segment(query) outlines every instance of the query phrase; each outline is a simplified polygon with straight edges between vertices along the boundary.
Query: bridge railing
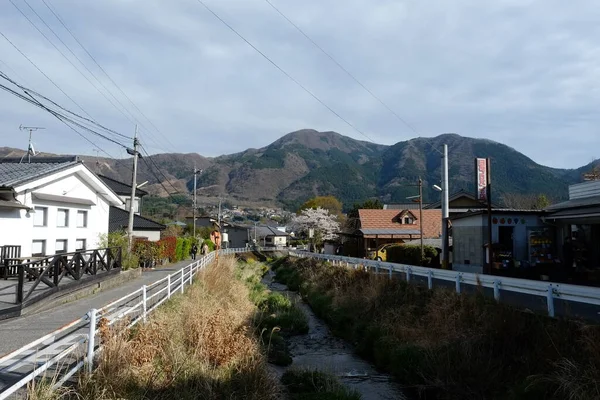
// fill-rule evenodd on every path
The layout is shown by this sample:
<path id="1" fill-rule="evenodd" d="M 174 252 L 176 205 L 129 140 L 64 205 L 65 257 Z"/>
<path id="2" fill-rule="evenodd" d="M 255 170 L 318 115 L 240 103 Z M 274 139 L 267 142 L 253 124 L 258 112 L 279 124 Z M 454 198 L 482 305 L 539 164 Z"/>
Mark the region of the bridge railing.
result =
<path id="1" fill-rule="evenodd" d="M 502 291 L 531 295 L 545 299 L 548 316 L 556 316 L 555 307 L 556 300 L 560 300 L 596 306 L 600 306 L 600 288 L 576 285 L 555 283 L 489 275 L 470 273 L 408 265 L 364 259 L 299 251 L 289 251 L 290 256 L 305 258 L 307 257 L 325 260 L 336 264 L 356 267 L 360 266 L 377 273 L 388 274 L 391 279 L 394 273 L 402 273 L 405 279 L 409 282 L 417 277 L 426 278 L 428 288 L 433 288 L 435 280 L 439 280 L 452 283 L 458 294 L 467 287 L 491 288 L 494 298 L 498 301 L 502 300 Z M 597 315 L 599 310 L 595 310 Z"/>

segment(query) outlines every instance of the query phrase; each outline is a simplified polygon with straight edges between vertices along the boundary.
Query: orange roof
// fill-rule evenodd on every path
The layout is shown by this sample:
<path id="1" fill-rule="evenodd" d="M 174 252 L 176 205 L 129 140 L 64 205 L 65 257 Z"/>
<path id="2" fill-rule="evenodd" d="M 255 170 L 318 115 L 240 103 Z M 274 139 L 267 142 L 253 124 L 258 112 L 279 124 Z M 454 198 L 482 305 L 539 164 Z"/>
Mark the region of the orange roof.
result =
<path id="1" fill-rule="evenodd" d="M 360 209 L 359 214 L 361 229 L 380 229 L 403 230 L 409 231 L 420 230 L 419 214 L 419 210 L 365 209 Z M 423 217 L 423 238 L 438 238 L 441 236 L 442 218 L 441 210 L 437 209 L 422 209 Z M 406 212 L 412 214 L 415 220 L 413 224 L 404 224 L 400 223 L 400 219 L 395 218 Z"/>

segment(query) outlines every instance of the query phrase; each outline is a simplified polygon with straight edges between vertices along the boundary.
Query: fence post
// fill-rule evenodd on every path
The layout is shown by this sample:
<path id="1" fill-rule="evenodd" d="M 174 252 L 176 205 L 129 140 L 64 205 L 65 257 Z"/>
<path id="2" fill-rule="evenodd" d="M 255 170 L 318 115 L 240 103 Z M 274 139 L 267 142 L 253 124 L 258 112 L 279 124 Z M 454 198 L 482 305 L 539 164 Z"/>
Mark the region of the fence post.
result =
<path id="1" fill-rule="evenodd" d="M 380 269 L 380 263 L 379 260 L 376 264 L 375 270 L 376 274 L 378 274 Z"/>
<path id="2" fill-rule="evenodd" d="M 554 302 L 553 288 L 551 284 L 548 286 L 547 297 L 547 301 L 548 315 L 551 317 L 555 317 Z"/>
<path id="3" fill-rule="evenodd" d="M 390 281 L 392 279 L 392 275 L 393 271 L 392 264 L 390 264 L 388 265 L 389 269 L 388 267 L 389 273 L 389 277 Z"/>
<path id="4" fill-rule="evenodd" d="M 461 276 L 462 275 L 458 274 L 456 276 L 456 293 L 460 294 L 461 292 L 461 285 L 460 287 Z"/>
<path id="5" fill-rule="evenodd" d="M 167 298 L 170 298 L 171 296 L 171 277 L 170 273 L 167 277 Z"/>
<path id="6" fill-rule="evenodd" d="M 430 289 L 430 291 L 433 287 L 433 274 L 431 270 L 429 270 L 428 273 L 428 278 L 427 276 L 428 282 L 428 289 Z"/>
<path id="7" fill-rule="evenodd" d="M 24 290 L 24 280 L 25 276 L 24 269 L 23 265 L 19 265 L 17 268 L 18 272 L 18 277 L 17 294 L 16 292 L 17 298 L 17 303 L 21 303 L 23 302 Z"/>
<path id="8" fill-rule="evenodd" d="M 87 348 L 88 373 L 92 373 L 93 369 L 94 352 L 95 342 L 96 321 L 97 317 L 97 310 L 94 308 L 89 311 L 90 320 L 88 334 L 88 350 Z"/>
<path id="9" fill-rule="evenodd" d="M 410 267 L 406 267 L 405 271 L 406 277 L 406 282 L 410 282 L 411 276 L 411 271 Z"/>
<path id="10" fill-rule="evenodd" d="M 500 300 L 500 293 L 499 282 L 498 280 L 494 280 L 493 287 L 494 292 L 494 296 L 495 300 L 499 302 Z"/>
<path id="11" fill-rule="evenodd" d="M 143 308 L 142 318 L 144 323 L 146 322 L 147 318 L 147 289 L 146 285 L 143 285 L 142 288 L 142 296 Z"/>
<path id="12" fill-rule="evenodd" d="M 193 269 L 191 265 L 190 264 L 189 285 L 193 284 L 192 283 L 193 275 Z"/>
<path id="13" fill-rule="evenodd" d="M 184 291 L 184 268 L 183 268 L 179 271 L 181 271 L 181 292 L 183 295 Z"/>

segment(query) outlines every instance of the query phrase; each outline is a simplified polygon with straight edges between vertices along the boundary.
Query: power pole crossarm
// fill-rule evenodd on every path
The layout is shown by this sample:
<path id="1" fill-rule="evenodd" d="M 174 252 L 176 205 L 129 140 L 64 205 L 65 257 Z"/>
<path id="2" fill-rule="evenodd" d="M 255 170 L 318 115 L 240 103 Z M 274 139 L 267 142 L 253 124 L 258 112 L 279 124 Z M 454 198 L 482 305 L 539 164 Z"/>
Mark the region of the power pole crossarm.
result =
<path id="1" fill-rule="evenodd" d="M 128 235 L 128 253 L 130 254 L 132 250 L 133 233 L 134 213 L 134 205 L 136 192 L 137 180 L 138 149 L 139 142 L 137 138 L 137 124 L 135 128 L 133 147 L 133 167 L 132 178 L 131 195 L 129 207 Z"/>

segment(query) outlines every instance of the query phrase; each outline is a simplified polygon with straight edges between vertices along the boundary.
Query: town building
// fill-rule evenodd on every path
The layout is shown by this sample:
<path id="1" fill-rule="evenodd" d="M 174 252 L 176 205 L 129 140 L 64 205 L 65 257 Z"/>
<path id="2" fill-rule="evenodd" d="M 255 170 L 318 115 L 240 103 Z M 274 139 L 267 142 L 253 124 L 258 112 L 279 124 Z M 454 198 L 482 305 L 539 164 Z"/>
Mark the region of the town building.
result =
<path id="1" fill-rule="evenodd" d="M 124 203 L 115 192 L 76 157 L 71 157 L 35 157 L 29 162 L 14 158 L 0 158 L 0 246 L 12 246 L 19 249 L 20 257 L 45 256 L 95 248 L 99 246 L 100 236 L 109 232 L 109 207 L 119 207 Z"/>
<path id="2" fill-rule="evenodd" d="M 556 257 L 550 249 L 545 250 L 548 241 L 552 241 L 552 229 L 543 222 L 545 212 L 537 210 L 500 209 L 492 209 L 492 234 L 493 252 L 492 269 L 499 270 L 510 268 L 526 268 L 534 264 L 553 264 Z M 453 254 L 452 261 L 452 269 L 465 272 L 482 273 L 487 262 L 487 252 L 486 247 L 489 241 L 488 216 L 487 211 L 473 211 L 461 213 L 451 217 Z"/>

